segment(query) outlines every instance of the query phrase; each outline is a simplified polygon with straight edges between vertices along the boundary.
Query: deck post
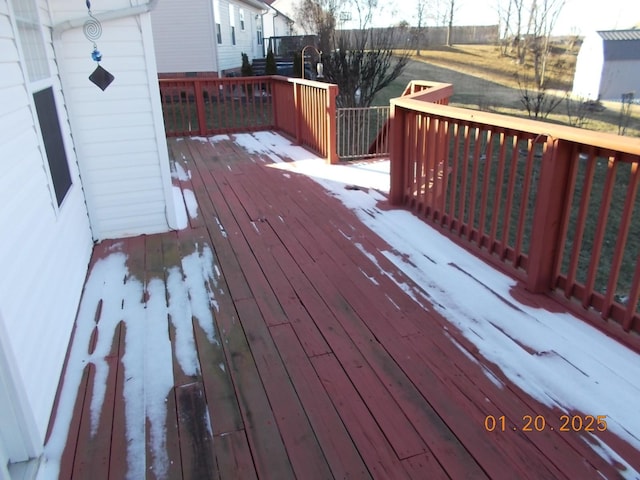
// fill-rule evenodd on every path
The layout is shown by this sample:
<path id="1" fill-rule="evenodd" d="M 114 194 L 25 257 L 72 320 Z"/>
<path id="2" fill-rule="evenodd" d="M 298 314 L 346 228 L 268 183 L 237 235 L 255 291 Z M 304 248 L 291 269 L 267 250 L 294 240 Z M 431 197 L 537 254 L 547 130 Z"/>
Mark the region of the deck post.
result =
<path id="1" fill-rule="evenodd" d="M 303 115 L 302 108 L 303 103 L 302 98 L 302 89 L 300 84 L 294 80 L 293 83 L 294 90 L 295 130 L 295 136 L 297 144 L 300 145 L 302 144 L 302 120 Z"/>
<path id="2" fill-rule="evenodd" d="M 533 293 L 544 293 L 554 288 L 554 284 L 558 261 L 564 247 L 561 243 L 564 222 L 568 220 L 571 203 L 571 199 L 567 197 L 568 185 L 573 160 L 571 156 L 572 150 L 572 143 L 565 141 L 561 141 L 548 136 L 544 149 L 533 216 L 532 230 L 529 250 L 526 288 Z"/>
<path id="3" fill-rule="evenodd" d="M 205 137 L 207 130 L 205 108 L 204 101 L 204 97 L 202 85 L 202 81 L 199 79 L 194 79 L 194 92 L 196 105 L 196 109 L 198 122 L 198 134 Z"/>
<path id="4" fill-rule="evenodd" d="M 329 85 L 326 93 L 327 99 L 327 108 L 326 112 L 327 118 L 327 159 L 331 165 L 339 163 L 339 157 L 337 151 L 337 114 L 336 99 L 338 92 L 338 85 Z"/>
<path id="5" fill-rule="evenodd" d="M 390 185 L 389 200 L 390 204 L 398 206 L 403 204 L 406 186 L 404 183 L 406 163 L 404 140 L 405 120 L 406 114 L 392 100 L 389 120 L 390 122 L 389 136 L 390 156 Z"/>

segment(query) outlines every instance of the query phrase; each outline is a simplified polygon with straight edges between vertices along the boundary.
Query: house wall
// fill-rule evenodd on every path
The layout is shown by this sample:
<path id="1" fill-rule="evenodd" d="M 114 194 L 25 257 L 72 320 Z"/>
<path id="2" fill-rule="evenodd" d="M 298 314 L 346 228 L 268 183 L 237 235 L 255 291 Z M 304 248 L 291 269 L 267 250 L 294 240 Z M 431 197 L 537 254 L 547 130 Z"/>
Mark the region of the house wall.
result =
<path id="1" fill-rule="evenodd" d="M 640 60 L 627 60 L 625 61 L 609 61 L 605 62 L 602 74 L 599 93 L 602 100 L 611 100 L 620 101 L 623 94 L 633 92 L 636 99 L 640 97 Z"/>
<path id="2" fill-rule="evenodd" d="M 222 43 L 217 45 L 219 71 L 223 72 L 227 70 L 239 69 L 241 65 L 241 53 L 246 53 L 250 59 L 263 57 L 262 46 L 258 46 L 256 34 L 257 28 L 257 23 L 261 21 L 261 10 L 244 3 L 225 0 L 218 0 L 221 22 Z M 230 16 L 230 9 L 232 9 L 235 27 L 235 32 L 236 42 L 233 46 L 232 39 Z M 244 31 L 240 26 L 240 9 L 244 11 L 245 24 Z"/>
<path id="3" fill-rule="evenodd" d="M 101 65 L 115 76 L 114 82 L 103 92 L 86 78 L 97 67 L 90 57 L 92 43 L 83 36 L 82 26 L 67 29 L 64 21 L 88 18 L 82 2 L 71 3 L 66 0 L 50 0 L 55 27 L 53 36 L 63 87 L 65 91 L 93 234 L 96 240 L 162 232 L 176 226 L 167 149 L 159 93 L 150 17 L 148 13 L 102 22 L 102 37 L 96 42 L 103 56 Z M 108 1 L 110 10 L 125 11 L 131 7 L 128 0 Z M 94 8 L 93 13 L 100 16 L 101 11 Z"/>
<path id="4" fill-rule="evenodd" d="M 50 37 L 46 47 L 51 76 L 42 84 L 53 86 L 60 124 L 73 184 L 59 208 L 55 198 L 24 63 L 19 53 L 14 20 L 11 16 L 7 0 L 0 0 L 0 223 L 2 231 L 0 238 L 0 345 L 11 366 L 5 373 L 12 377 L 11 382 L 18 392 L 18 398 L 26 399 L 18 405 L 29 417 L 27 423 L 32 422 L 42 446 L 93 244 L 70 128 Z M 46 0 L 39 1 L 41 21 L 50 26 Z M 5 445 L 11 453 L 11 445 Z"/>
<path id="5" fill-rule="evenodd" d="M 151 14 L 158 70 L 159 74 L 176 73 L 207 72 L 218 72 L 216 49 L 216 38 L 213 20 L 212 0 L 191 0 L 187 9 L 182 1 L 164 0 L 159 2 Z"/>
<path id="6" fill-rule="evenodd" d="M 577 58 L 572 90 L 572 94 L 577 97 L 592 100 L 599 99 L 604 61 L 604 57 L 603 42 L 599 35 L 596 33 L 585 37 Z"/>
<path id="7" fill-rule="evenodd" d="M 267 39 L 271 37 L 284 36 L 290 35 L 291 26 L 290 27 L 288 18 L 277 10 L 271 9 L 264 17 L 264 37 Z"/>

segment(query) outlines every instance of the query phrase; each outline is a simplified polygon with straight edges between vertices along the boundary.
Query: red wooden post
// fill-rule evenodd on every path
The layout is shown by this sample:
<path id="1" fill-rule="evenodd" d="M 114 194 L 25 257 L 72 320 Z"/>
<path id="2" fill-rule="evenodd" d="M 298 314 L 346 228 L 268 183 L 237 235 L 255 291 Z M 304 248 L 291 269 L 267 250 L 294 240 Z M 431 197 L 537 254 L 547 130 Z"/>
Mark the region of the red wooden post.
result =
<path id="1" fill-rule="evenodd" d="M 280 128 L 277 105 L 279 104 L 279 98 L 277 93 L 278 89 L 276 85 L 276 82 L 273 77 L 269 76 L 267 84 L 267 92 L 271 93 L 272 122 L 271 128 L 278 130 Z"/>
<path id="2" fill-rule="evenodd" d="M 202 136 L 206 135 L 206 118 L 203 92 L 201 80 L 195 78 L 194 83 L 194 92 L 196 105 L 196 109 L 198 122 L 198 134 Z"/>
<path id="3" fill-rule="evenodd" d="M 402 205 L 404 197 L 406 186 L 404 182 L 405 176 L 404 172 L 406 167 L 407 161 L 405 157 L 404 137 L 405 123 L 405 115 L 401 108 L 397 107 L 392 100 L 390 114 L 390 162 L 390 184 L 389 201 L 391 205 Z"/>
<path id="4" fill-rule="evenodd" d="M 330 164 L 337 164 L 339 161 L 339 157 L 337 151 L 337 116 L 336 99 L 338 92 L 338 85 L 329 85 L 326 92 L 327 102 L 326 110 L 327 120 L 327 130 L 326 134 L 327 142 L 326 149 L 327 147 L 327 159 Z"/>
<path id="5" fill-rule="evenodd" d="M 294 113 L 296 121 L 295 122 L 295 135 L 297 144 L 302 144 L 302 133 L 303 111 L 302 90 L 301 85 L 294 80 L 293 82 L 294 90 Z"/>
<path id="6" fill-rule="evenodd" d="M 563 250 L 564 246 L 559 244 L 563 230 L 563 222 L 567 221 L 571 199 L 566 197 L 567 185 L 570 174 L 572 146 L 570 142 L 565 142 L 548 137 L 543 155 L 534 211 L 530 245 L 526 287 L 530 291 L 536 293 L 544 293 L 553 288 L 553 284 L 557 261 Z"/>

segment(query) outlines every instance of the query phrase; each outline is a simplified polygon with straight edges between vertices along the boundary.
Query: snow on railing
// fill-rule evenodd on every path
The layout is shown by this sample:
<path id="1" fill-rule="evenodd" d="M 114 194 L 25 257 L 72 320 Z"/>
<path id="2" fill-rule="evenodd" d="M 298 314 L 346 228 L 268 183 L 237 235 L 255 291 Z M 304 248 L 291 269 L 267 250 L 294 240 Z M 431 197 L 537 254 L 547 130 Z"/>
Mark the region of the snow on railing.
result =
<path id="1" fill-rule="evenodd" d="M 459 242 L 523 280 L 529 291 L 537 293 L 558 292 L 566 304 L 577 311 L 584 309 L 597 312 L 603 319 L 613 319 L 626 330 L 640 331 L 640 198 L 637 193 L 640 182 L 640 140 L 489 113 L 438 105 L 428 101 L 428 90 L 392 100 L 391 183 L 390 200 L 392 204 L 405 205 Z"/>

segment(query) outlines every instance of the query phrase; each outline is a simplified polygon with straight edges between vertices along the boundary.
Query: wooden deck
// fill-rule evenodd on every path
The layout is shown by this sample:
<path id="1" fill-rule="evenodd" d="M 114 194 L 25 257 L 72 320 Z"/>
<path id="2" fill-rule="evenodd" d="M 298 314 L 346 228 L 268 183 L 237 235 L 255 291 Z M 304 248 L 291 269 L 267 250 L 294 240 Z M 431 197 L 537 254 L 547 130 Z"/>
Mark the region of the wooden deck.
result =
<path id="1" fill-rule="evenodd" d="M 224 479 L 325 479 L 329 478 L 426 479 L 451 478 L 535 479 L 620 478 L 619 470 L 594 453 L 587 433 L 522 431 L 523 415 L 543 416 L 548 423 L 559 426 L 559 413 L 540 404 L 511 383 L 438 313 L 419 306 L 363 253 L 363 248 L 387 271 L 411 284 L 379 251 L 391 248 L 311 179 L 268 167 L 268 159 L 249 154 L 229 140 L 207 143 L 190 139 L 170 139 L 172 159 L 192 175 L 178 183 L 195 194 L 200 211 L 184 231 L 97 244 L 93 265 L 117 251 L 128 255 L 125 283 L 135 278 L 142 282 L 147 320 L 161 323 L 172 348 L 173 384 L 166 399 L 166 424 L 158 432 L 149 420 L 139 419 L 146 445 L 133 446 L 124 391 L 135 379 L 123 367 L 135 325 L 118 321 L 105 360 L 109 368 L 97 426 L 92 428 L 92 401 L 99 369 L 91 362 L 84 369 L 61 465 L 60 479 L 118 479 L 132 477 L 131 451 L 141 451 L 147 478 Z M 174 321 L 180 311 L 171 309 L 154 319 L 148 301 L 153 281 L 165 285 L 167 306 L 171 301 L 170 278 L 177 269 L 184 280 L 190 273 L 182 258 L 211 248 L 216 285 L 204 281 L 212 312 L 214 336 L 208 334 L 192 305 L 191 335 L 198 362 L 196 372 L 184 372 L 180 357 L 181 332 Z M 596 433 L 637 469 L 640 465 L 637 452 L 606 431 Z M 84 305 L 99 326 L 110 305 L 106 294 L 94 305 Z M 485 416 L 507 416 L 508 431 L 486 431 Z M 146 365 L 145 374 L 152 379 L 162 365 Z M 168 463 L 158 466 L 157 447 L 166 452 Z M 82 348 L 92 353 L 98 333 Z M 128 298 L 117 298 L 115 308 L 124 308 Z M 185 309 L 196 294 L 191 291 Z"/>

